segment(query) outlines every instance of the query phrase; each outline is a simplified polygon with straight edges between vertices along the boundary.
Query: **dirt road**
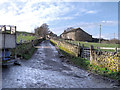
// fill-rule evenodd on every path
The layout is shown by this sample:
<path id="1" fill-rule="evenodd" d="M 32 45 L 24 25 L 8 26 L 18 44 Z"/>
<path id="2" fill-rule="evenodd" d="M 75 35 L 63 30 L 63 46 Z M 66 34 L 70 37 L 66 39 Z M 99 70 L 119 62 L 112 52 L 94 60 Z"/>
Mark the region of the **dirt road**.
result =
<path id="1" fill-rule="evenodd" d="M 64 62 L 62 62 L 62 58 L 60 58 L 58 52 L 54 46 L 50 44 L 50 42 L 46 40 L 47 41 L 43 41 L 38 47 L 38 49 L 31 59 L 27 61 L 23 60 L 21 62 L 21 66 L 11 66 L 8 68 L 3 68 L 3 84 L 3 88 L 109 88 L 113 87 L 113 81 L 112 83 L 102 79 L 98 77 L 95 77 L 89 74 L 88 72 L 76 67 L 71 65 Z"/>

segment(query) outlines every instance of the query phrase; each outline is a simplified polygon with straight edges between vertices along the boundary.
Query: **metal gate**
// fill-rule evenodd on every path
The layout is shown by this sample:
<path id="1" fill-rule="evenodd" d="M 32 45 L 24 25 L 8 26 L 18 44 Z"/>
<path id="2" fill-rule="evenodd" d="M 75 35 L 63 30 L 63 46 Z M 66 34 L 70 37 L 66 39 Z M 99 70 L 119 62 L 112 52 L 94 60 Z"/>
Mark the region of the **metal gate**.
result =
<path id="1" fill-rule="evenodd" d="M 83 46 L 82 51 L 82 53 L 81 57 L 86 59 L 90 60 L 90 48 L 84 48 Z"/>

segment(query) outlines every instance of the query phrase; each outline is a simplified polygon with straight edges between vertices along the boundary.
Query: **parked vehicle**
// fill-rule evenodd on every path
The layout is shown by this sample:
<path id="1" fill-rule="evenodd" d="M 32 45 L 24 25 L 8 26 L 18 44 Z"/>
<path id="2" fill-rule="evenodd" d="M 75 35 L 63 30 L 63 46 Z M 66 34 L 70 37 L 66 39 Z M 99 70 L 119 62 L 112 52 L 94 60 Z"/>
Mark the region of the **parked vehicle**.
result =
<path id="1" fill-rule="evenodd" d="M 0 25 L 0 59 L 2 63 L 2 64 L 6 64 L 8 62 L 12 61 L 13 57 L 15 60 L 16 56 L 16 26 L 6 25 Z M 14 56 L 11 56 L 11 50 L 13 50 L 14 48 Z"/>

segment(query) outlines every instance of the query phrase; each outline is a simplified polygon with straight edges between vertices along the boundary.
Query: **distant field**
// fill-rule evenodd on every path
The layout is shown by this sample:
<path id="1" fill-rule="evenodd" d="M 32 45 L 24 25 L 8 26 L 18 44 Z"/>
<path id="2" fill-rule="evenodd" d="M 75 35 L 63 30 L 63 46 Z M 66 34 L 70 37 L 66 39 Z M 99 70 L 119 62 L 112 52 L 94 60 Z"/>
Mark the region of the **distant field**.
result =
<path id="1" fill-rule="evenodd" d="M 35 36 L 31 36 L 28 33 L 23 33 L 23 34 L 21 33 L 21 34 L 17 35 L 17 43 L 20 43 L 21 40 L 22 40 L 22 44 L 23 42 L 28 42 L 37 38 Z M 21 34 L 22 34 L 22 35 Z M 25 34 L 26 34 L 26 35 Z"/>
<path id="2" fill-rule="evenodd" d="M 118 44 L 112 44 L 100 43 L 88 42 L 78 41 L 74 41 L 66 40 L 66 41 L 76 45 L 78 45 L 79 42 L 82 46 L 83 43 L 85 48 L 86 47 L 90 48 L 91 45 L 93 45 L 95 49 L 98 47 L 107 47 L 114 48 L 119 46 L 120 45 Z M 104 51 L 112 51 L 112 52 L 116 50 L 101 50 Z M 120 48 L 120 47 L 119 47 L 119 48 Z"/>
<path id="3" fill-rule="evenodd" d="M 90 47 L 92 45 L 95 47 L 114 47 L 112 48 L 117 47 L 118 47 L 118 44 L 112 44 L 100 43 L 87 42 L 77 41 L 68 41 L 67 39 L 67 42 L 73 43 L 77 45 L 78 45 L 79 42 L 82 46 L 83 43 L 85 47 Z"/>

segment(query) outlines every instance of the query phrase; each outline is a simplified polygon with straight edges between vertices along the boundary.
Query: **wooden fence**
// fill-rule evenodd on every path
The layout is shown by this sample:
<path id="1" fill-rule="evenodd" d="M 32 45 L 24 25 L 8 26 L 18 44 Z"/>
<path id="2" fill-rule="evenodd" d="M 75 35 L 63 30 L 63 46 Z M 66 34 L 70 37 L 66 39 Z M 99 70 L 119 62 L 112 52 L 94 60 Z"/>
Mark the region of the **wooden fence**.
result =
<path id="1" fill-rule="evenodd" d="M 120 49 L 120 48 L 114 47 L 116 48 L 106 47 L 97 47 L 97 49 L 108 50 L 115 50 L 116 53 L 118 49 L 119 51 Z"/>

